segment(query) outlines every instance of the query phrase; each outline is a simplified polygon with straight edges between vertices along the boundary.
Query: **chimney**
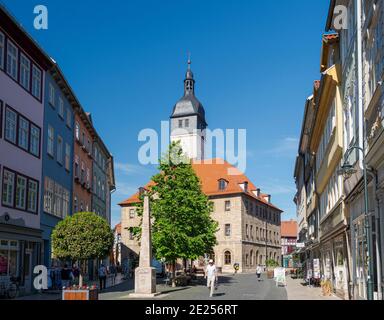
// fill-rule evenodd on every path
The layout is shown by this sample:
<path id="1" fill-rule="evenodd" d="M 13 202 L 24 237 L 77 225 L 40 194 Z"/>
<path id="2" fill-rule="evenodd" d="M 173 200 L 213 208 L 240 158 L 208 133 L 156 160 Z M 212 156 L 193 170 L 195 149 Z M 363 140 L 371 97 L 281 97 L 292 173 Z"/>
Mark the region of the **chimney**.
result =
<path id="1" fill-rule="evenodd" d="M 269 203 L 271 203 L 271 195 L 267 195 L 263 198 Z"/>
<path id="2" fill-rule="evenodd" d="M 259 197 L 260 197 L 261 191 L 259 187 L 256 191 L 256 196 Z"/>

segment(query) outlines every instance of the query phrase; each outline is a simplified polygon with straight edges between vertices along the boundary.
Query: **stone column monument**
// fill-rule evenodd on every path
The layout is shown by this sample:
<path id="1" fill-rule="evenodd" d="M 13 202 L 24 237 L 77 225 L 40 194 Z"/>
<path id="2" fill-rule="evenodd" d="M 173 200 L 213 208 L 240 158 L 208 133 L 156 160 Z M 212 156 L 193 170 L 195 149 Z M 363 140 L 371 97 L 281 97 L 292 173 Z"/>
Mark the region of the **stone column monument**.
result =
<path id="1" fill-rule="evenodd" d="M 143 214 L 142 221 L 142 225 L 141 242 L 139 263 L 139 267 L 135 269 L 135 293 L 131 294 L 130 293 L 130 297 L 137 298 L 150 298 L 159 294 L 156 291 L 156 269 L 151 267 L 152 257 L 151 228 L 150 213 L 150 208 L 149 197 L 146 195 L 144 198 Z"/>

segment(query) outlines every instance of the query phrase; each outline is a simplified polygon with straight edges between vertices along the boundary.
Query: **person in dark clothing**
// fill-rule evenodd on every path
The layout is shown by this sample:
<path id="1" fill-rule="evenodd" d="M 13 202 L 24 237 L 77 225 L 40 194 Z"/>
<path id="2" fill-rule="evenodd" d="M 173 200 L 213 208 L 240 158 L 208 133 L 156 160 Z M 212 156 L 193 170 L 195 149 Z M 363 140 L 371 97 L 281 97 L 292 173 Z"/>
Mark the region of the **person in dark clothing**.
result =
<path id="1" fill-rule="evenodd" d="M 72 280 L 73 276 L 71 269 L 69 269 L 67 264 L 65 264 L 63 269 L 61 271 L 61 278 L 63 287 L 69 287 L 70 285 L 70 281 Z"/>
<path id="2" fill-rule="evenodd" d="M 98 272 L 100 287 L 100 291 L 103 291 L 101 290 L 106 289 L 106 284 L 107 272 L 106 268 L 102 262 L 98 271 Z"/>

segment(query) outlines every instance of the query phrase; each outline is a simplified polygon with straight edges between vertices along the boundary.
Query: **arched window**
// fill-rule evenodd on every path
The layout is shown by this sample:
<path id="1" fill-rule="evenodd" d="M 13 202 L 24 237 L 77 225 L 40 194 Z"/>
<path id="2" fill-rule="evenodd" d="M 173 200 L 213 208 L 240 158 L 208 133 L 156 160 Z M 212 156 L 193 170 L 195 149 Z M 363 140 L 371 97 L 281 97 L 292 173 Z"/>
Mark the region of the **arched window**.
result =
<path id="1" fill-rule="evenodd" d="M 260 254 L 259 259 L 259 264 L 262 265 L 263 263 L 263 256 L 264 255 Z"/>
<path id="2" fill-rule="evenodd" d="M 224 179 L 220 179 L 218 182 L 218 186 L 220 191 L 224 191 L 227 187 L 228 182 L 225 180 Z"/>
<path id="3" fill-rule="evenodd" d="M 250 255 L 246 254 L 246 263 L 245 263 L 247 267 L 249 264 L 249 256 Z"/>
<path id="4" fill-rule="evenodd" d="M 229 251 L 225 251 L 224 256 L 224 261 L 225 265 L 231 265 L 232 263 L 231 256 L 231 252 Z"/>
<path id="5" fill-rule="evenodd" d="M 251 250 L 250 255 L 250 265 L 253 266 L 254 264 L 254 259 L 253 250 Z"/>
<path id="6" fill-rule="evenodd" d="M 256 251 L 255 261 L 257 265 L 259 262 L 259 251 Z"/>

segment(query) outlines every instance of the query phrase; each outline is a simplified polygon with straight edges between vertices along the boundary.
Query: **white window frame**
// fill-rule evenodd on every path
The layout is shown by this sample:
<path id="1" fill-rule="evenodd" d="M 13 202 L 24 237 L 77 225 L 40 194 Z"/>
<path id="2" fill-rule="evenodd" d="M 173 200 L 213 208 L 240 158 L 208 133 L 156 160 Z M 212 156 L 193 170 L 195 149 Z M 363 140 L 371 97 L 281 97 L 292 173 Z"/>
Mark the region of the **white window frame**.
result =
<path id="1" fill-rule="evenodd" d="M 55 89 L 52 83 L 49 83 L 49 104 L 53 107 L 55 107 Z"/>
<path id="2" fill-rule="evenodd" d="M 36 98 L 40 100 L 41 99 L 41 95 L 42 89 L 41 91 L 42 79 L 42 73 L 40 69 L 37 66 L 33 65 L 32 66 L 32 95 L 36 97 Z"/>
<path id="3" fill-rule="evenodd" d="M 70 171 L 71 159 L 71 146 L 67 143 L 65 143 L 65 169 L 68 171 Z"/>
<path id="4" fill-rule="evenodd" d="M 21 116 L 19 116 L 18 119 L 18 146 L 23 149 L 23 150 L 28 151 L 29 147 L 29 128 L 30 124 L 28 120 L 25 118 Z M 23 126 L 26 125 L 26 127 Z"/>
<path id="5" fill-rule="evenodd" d="M 33 213 L 37 213 L 38 203 L 38 196 L 39 186 L 38 181 L 36 181 L 29 179 L 28 182 L 28 192 L 27 207 L 27 211 Z M 35 188 L 31 188 L 34 184 Z M 32 196 L 33 194 L 33 198 L 31 198 Z"/>
<path id="6" fill-rule="evenodd" d="M 17 81 L 18 77 L 18 47 L 12 43 L 8 38 L 7 40 L 7 63 L 6 70 L 8 75 L 12 78 Z M 12 48 L 15 52 L 13 54 L 11 51 Z"/>
<path id="7" fill-rule="evenodd" d="M 38 157 L 40 156 L 40 138 L 41 132 L 40 128 L 31 123 L 30 126 L 30 153 Z M 36 131 L 36 135 L 35 133 Z"/>
<path id="8" fill-rule="evenodd" d="M 1 31 L 0 34 L 0 69 L 3 69 L 4 71 L 5 54 L 5 36 Z"/>
<path id="9" fill-rule="evenodd" d="M 5 111 L 5 139 L 10 142 L 14 144 L 16 144 L 17 132 L 17 126 L 18 116 L 16 112 L 7 107 Z M 14 115 L 14 119 L 9 118 L 7 114 L 11 114 Z M 11 124 L 10 122 L 11 119 Z"/>
<path id="10" fill-rule="evenodd" d="M 54 155 L 54 146 L 55 136 L 54 129 L 53 127 L 49 125 L 47 131 L 48 129 L 47 142 L 47 153 L 53 157 Z"/>
<path id="11" fill-rule="evenodd" d="M 16 184 L 15 203 L 15 208 L 17 209 L 24 210 L 26 209 L 26 205 L 27 199 L 26 200 L 27 192 L 27 183 L 28 179 L 26 177 L 19 175 L 17 175 L 16 178 Z M 19 184 L 19 179 L 24 182 L 23 186 Z M 20 199 L 23 199 L 22 203 L 21 201 L 20 203 Z"/>
<path id="12" fill-rule="evenodd" d="M 30 89 L 30 81 L 31 67 L 31 63 L 30 59 L 26 57 L 22 52 L 20 55 L 20 83 L 25 89 L 29 91 Z"/>
<path id="13" fill-rule="evenodd" d="M 59 97 L 59 102 L 58 113 L 61 118 L 64 119 L 64 101 L 62 97 L 60 95 Z"/>
<path id="14" fill-rule="evenodd" d="M 57 137 L 57 161 L 59 164 L 63 164 L 63 149 L 64 143 L 63 139 L 59 134 Z"/>
<path id="15" fill-rule="evenodd" d="M 54 185 L 53 180 L 47 177 L 45 177 L 44 184 L 44 211 L 51 214 L 53 213 L 53 205 L 54 199 L 53 195 L 54 191 Z"/>
<path id="16" fill-rule="evenodd" d="M 75 134 L 76 140 L 80 141 L 80 126 L 79 122 L 76 121 L 75 126 Z"/>
<path id="17" fill-rule="evenodd" d="M 15 194 L 14 193 L 16 177 L 16 174 L 9 170 L 5 169 L 3 170 L 2 187 L 2 204 L 9 207 L 13 207 Z M 12 180 L 10 180 L 10 176 L 12 176 Z M 7 181 L 5 180 L 7 175 Z M 8 199 L 11 198 L 9 202 Z"/>
<path id="18" fill-rule="evenodd" d="M 71 128 L 72 121 L 72 117 L 71 112 L 69 108 L 67 108 L 66 121 L 66 123 L 67 127 Z"/>

